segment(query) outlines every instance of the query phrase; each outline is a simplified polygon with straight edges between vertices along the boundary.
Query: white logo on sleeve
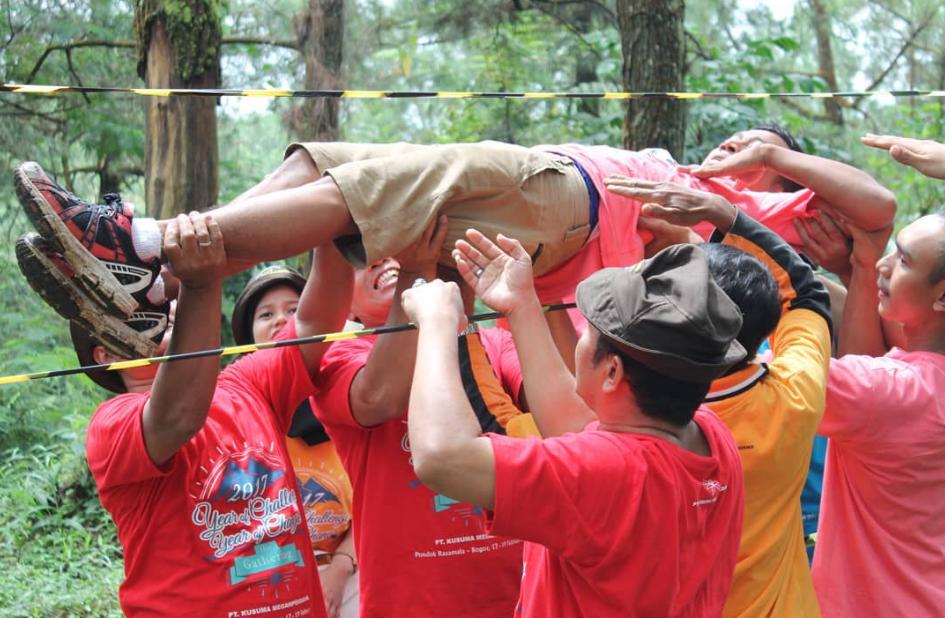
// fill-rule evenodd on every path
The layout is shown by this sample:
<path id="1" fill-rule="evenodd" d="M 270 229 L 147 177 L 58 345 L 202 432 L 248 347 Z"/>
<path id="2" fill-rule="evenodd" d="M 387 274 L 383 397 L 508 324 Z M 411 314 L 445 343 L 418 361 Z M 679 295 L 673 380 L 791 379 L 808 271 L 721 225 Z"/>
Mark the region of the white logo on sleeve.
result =
<path id="1" fill-rule="evenodd" d="M 702 482 L 702 488 L 707 495 L 707 497 L 693 501 L 691 507 L 697 507 L 715 503 L 720 495 L 728 489 L 728 486 L 716 480 L 709 479 Z"/>

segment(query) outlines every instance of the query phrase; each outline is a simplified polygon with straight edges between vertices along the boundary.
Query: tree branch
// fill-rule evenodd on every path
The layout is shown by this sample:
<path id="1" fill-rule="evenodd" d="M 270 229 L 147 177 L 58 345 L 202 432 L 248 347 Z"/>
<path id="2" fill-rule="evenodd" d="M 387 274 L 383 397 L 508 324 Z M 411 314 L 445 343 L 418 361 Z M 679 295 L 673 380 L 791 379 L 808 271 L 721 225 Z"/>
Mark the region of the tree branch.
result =
<path id="1" fill-rule="evenodd" d="M 891 61 L 886 67 L 873 81 L 865 90 L 871 91 L 877 88 L 886 78 L 895 67 L 899 60 L 911 46 L 920 33 L 931 23 L 934 13 L 927 15 L 923 22 L 911 32 L 910 36 L 905 41 Z M 864 97 L 858 97 L 851 107 L 857 108 Z"/>
<path id="2" fill-rule="evenodd" d="M 797 112 L 806 118 L 819 121 L 830 122 L 830 118 L 825 114 L 819 114 L 812 112 L 796 102 L 790 99 L 785 98 L 780 100 L 781 103 Z M 837 101 L 842 105 L 843 105 L 842 99 Z"/>
<path id="3" fill-rule="evenodd" d="M 537 4 L 539 3 L 551 5 L 588 4 L 605 14 L 611 21 L 616 22 L 618 16 L 608 6 L 595 0 L 531 0 L 531 2 Z"/>
<path id="4" fill-rule="evenodd" d="M 100 174 L 105 167 L 101 165 L 89 165 L 91 166 L 72 167 L 62 172 L 62 176 L 68 176 L 76 174 L 85 173 Z M 144 176 L 144 172 L 143 168 L 136 166 L 126 166 L 113 170 L 116 174 L 125 175 Z"/>
<path id="5" fill-rule="evenodd" d="M 225 37 L 220 42 L 225 45 L 253 45 L 253 44 L 287 48 L 299 51 L 300 48 L 298 42 L 294 39 L 273 39 L 265 37 L 239 36 Z"/>
<path id="6" fill-rule="evenodd" d="M 95 40 L 79 40 L 67 43 L 49 46 L 44 51 L 30 72 L 25 83 L 31 83 L 51 53 L 58 51 L 70 52 L 73 49 L 87 47 L 128 48 L 136 48 L 135 42 L 121 40 L 117 41 Z"/>
<path id="7" fill-rule="evenodd" d="M 603 60 L 603 56 L 594 47 L 572 23 L 556 14 L 556 12 L 538 5 L 534 6 L 538 11 L 547 15 L 558 22 L 574 35 L 590 52 L 600 60 Z M 557 2 L 549 4 L 558 4 Z"/>
<path id="8" fill-rule="evenodd" d="M 53 45 L 46 48 L 33 67 L 24 83 L 32 83 L 34 79 L 50 55 L 57 51 L 62 51 L 69 55 L 72 50 L 80 48 L 99 47 L 136 49 L 136 42 L 128 40 L 117 40 L 84 39 Z M 236 36 L 222 38 L 222 44 L 245 45 L 252 44 L 267 45 L 288 48 L 299 51 L 298 41 L 286 39 L 274 39 L 263 37 Z M 75 72 L 71 67 L 71 58 L 68 58 L 70 65 L 70 70 L 76 78 Z"/>

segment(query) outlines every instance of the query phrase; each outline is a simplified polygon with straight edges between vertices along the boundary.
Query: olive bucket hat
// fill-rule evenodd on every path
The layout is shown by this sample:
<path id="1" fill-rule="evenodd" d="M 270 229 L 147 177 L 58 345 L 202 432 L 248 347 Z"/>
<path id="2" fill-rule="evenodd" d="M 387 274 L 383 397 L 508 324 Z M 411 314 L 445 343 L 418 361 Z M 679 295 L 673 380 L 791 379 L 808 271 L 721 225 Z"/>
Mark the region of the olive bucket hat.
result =
<path id="1" fill-rule="evenodd" d="M 283 265 L 274 265 L 266 268 L 251 279 L 240 294 L 235 303 L 231 321 L 232 333 L 236 344 L 243 345 L 253 343 L 253 315 L 262 296 L 270 289 L 279 285 L 288 285 L 301 294 L 307 280 L 296 269 Z"/>

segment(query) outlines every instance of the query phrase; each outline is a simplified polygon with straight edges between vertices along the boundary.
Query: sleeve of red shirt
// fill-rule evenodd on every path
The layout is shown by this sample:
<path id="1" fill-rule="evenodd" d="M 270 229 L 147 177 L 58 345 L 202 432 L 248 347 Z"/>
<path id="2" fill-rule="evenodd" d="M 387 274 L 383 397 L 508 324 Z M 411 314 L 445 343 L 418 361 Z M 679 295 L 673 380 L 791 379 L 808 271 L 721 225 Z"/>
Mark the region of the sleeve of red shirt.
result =
<path id="1" fill-rule="evenodd" d="M 221 374 L 218 380 L 218 386 L 225 386 L 228 382 L 237 381 L 242 387 L 251 386 L 258 390 L 266 401 L 270 402 L 281 425 L 287 430 L 292 416 L 299 404 L 313 393 L 315 388 L 298 346 L 283 347 L 257 351 L 244 357 L 227 367 Z M 280 341 L 297 337 L 293 319 L 276 335 L 275 340 Z"/>
<path id="2" fill-rule="evenodd" d="M 148 395 L 132 393 L 112 398 L 99 407 L 88 426 L 86 442 L 86 453 L 90 469 L 100 492 L 109 488 L 143 481 L 164 475 L 170 468 L 170 463 L 160 468 L 152 461 L 145 446 L 142 424 L 143 409 L 148 399 Z"/>
<path id="3" fill-rule="evenodd" d="M 846 355 L 838 359 L 832 359 L 828 377 L 826 407 L 818 432 L 826 437 L 840 441 L 854 441 L 865 445 L 883 438 L 890 429 L 889 424 L 903 422 L 898 414 L 889 414 L 890 410 L 896 410 L 902 405 L 898 402 L 909 399 L 910 393 L 921 387 L 917 382 L 921 380 L 905 363 L 885 357 L 873 357 L 857 355 Z"/>
<path id="4" fill-rule="evenodd" d="M 595 441 L 593 450 L 582 448 L 581 433 L 543 440 L 532 438 L 524 439 L 488 434 L 492 444 L 495 463 L 495 494 L 493 511 L 487 515 L 488 532 L 498 536 L 522 539 L 544 545 L 554 554 L 579 562 L 607 552 L 603 539 L 611 537 L 603 532 L 610 524 L 610 516 L 619 516 L 624 523 L 635 517 L 635 513 L 611 507 L 615 492 L 607 483 L 614 480 L 613 461 L 624 461 L 625 473 L 621 478 L 622 492 L 640 492 L 644 474 L 643 463 L 631 461 L 606 439 Z M 600 474 L 606 467 L 610 473 Z"/>
<path id="5" fill-rule="evenodd" d="M 364 428 L 354 419 L 350 403 L 350 390 L 354 379 L 367 362 L 373 342 L 373 336 L 355 339 L 344 340 L 333 343 L 323 357 L 316 380 L 316 390 L 313 399 L 316 416 L 327 426 L 336 425 Z"/>

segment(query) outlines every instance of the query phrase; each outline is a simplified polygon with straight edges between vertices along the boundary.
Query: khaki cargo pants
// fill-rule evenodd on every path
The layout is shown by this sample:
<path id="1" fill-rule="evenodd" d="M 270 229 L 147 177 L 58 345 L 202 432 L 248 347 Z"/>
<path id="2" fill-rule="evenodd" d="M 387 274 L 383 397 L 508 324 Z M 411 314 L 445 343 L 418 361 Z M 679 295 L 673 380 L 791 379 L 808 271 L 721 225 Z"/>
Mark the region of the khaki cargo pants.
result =
<path id="1" fill-rule="evenodd" d="M 582 177 L 569 157 L 499 142 L 484 142 L 468 144 L 431 145 L 391 144 L 307 143 L 289 145 L 286 155 L 300 148 L 308 152 L 320 173 L 331 177 L 340 189 L 361 236 L 336 240 L 346 259 L 361 267 L 400 252 L 416 239 L 441 211 L 448 216 L 448 236 L 439 262 L 450 267 L 455 264 L 450 254 L 455 240 L 464 236 L 465 229 L 475 227 L 493 240 L 498 232 L 519 240 L 532 257 L 535 275 L 543 274 L 576 254 L 588 237 L 589 195 Z"/>

